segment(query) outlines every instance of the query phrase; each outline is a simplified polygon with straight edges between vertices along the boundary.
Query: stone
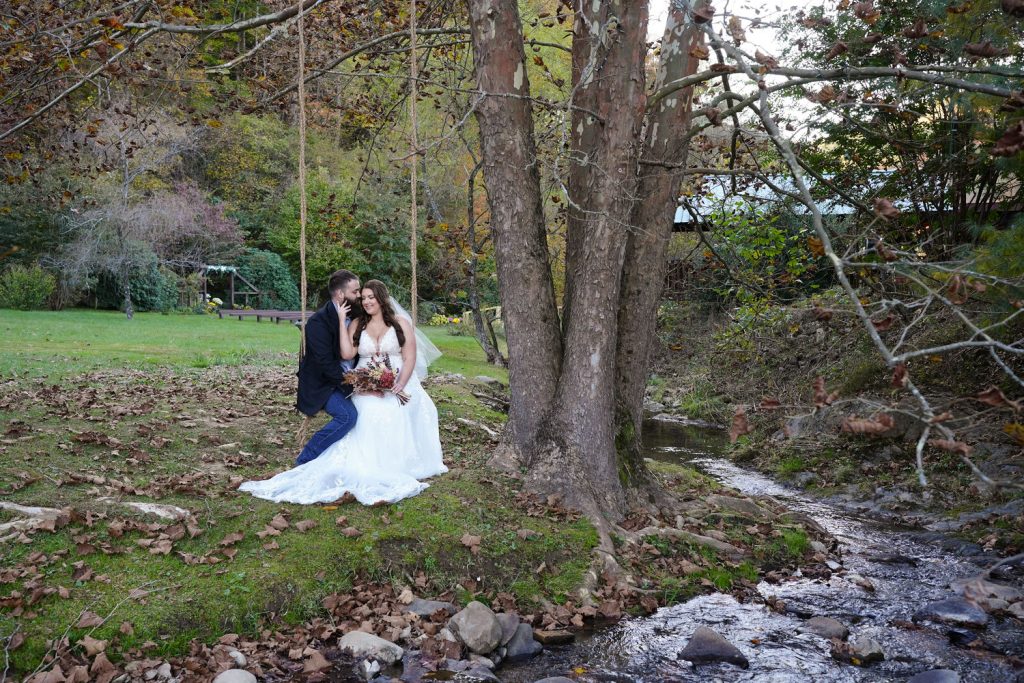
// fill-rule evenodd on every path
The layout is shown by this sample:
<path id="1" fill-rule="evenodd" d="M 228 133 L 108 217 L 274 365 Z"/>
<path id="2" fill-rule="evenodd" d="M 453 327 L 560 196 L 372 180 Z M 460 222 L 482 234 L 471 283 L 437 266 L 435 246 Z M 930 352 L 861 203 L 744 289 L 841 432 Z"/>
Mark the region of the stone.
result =
<path id="1" fill-rule="evenodd" d="M 228 653 L 229 657 L 233 660 L 236 666 L 240 668 L 244 668 L 247 664 L 247 659 L 244 654 L 237 650 L 232 649 Z"/>
<path id="2" fill-rule="evenodd" d="M 501 643 L 503 633 L 501 624 L 492 610 L 479 601 L 472 601 L 464 609 L 452 617 L 448 626 L 473 653 L 486 655 L 497 648 Z"/>
<path id="3" fill-rule="evenodd" d="M 240 669 L 231 669 L 218 674 L 212 683 L 257 683 L 257 678 L 250 672 Z"/>
<path id="4" fill-rule="evenodd" d="M 857 636 L 849 642 L 850 650 L 851 654 L 865 664 L 884 660 L 885 656 L 881 645 L 876 641 L 870 638 L 863 636 Z"/>
<path id="5" fill-rule="evenodd" d="M 427 600 L 415 598 L 405 607 L 405 611 L 409 613 L 413 613 L 423 618 L 428 618 L 438 610 L 442 609 L 450 616 L 454 615 L 457 611 L 457 607 L 450 602 Z"/>
<path id="6" fill-rule="evenodd" d="M 720 662 L 727 662 L 745 669 L 749 667 L 749 662 L 742 652 L 722 636 L 710 628 L 702 626 L 696 630 L 683 650 L 679 653 L 678 657 L 689 661 L 696 665 Z"/>
<path id="7" fill-rule="evenodd" d="M 520 623 L 520 619 L 518 615 L 514 613 L 500 613 L 496 615 L 502 629 L 502 635 L 500 645 L 507 645 L 508 643 L 516 633 Z"/>
<path id="8" fill-rule="evenodd" d="M 759 521 L 766 521 L 774 519 L 775 515 L 762 507 L 752 500 L 716 494 L 713 494 L 707 497 L 707 502 L 717 507 L 729 510 L 753 519 Z"/>
<path id="9" fill-rule="evenodd" d="M 816 616 L 810 619 L 798 628 L 798 631 L 802 633 L 808 633 L 828 639 L 846 640 L 849 635 L 849 630 L 841 622 L 829 617 Z"/>
<path id="10" fill-rule="evenodd" d="M 540 653 L 543 649 L 542 645 L 534 639 L 534 630 L 527 624 L 524 623 L 519 625 L 515 633 L 508 643 L 505 655 L 506 660 L 510 662 L 515 662 L 525 660 L 533 657 Z"/>
<path id="11" fill-rule="evenodd" d="M 493 683 L 500 683 L 500 679 L 492 673 L 490 669 L 480 665 L 474 665 L 461 673 L 458 679 L 459 681 Z"/>
<path id="12" fill-rule="evenodd" d="M 500 387 L 504 387 L 504 385 L 499 379 L 492 377 L 484 375 L 477 375 L 474 379 L 479 382 L 489 385 Z"/>
<path id="13" fill-rule="evenodd" d="M 820 479 L 816 473 L 807 471 L 802 471 L 793 475 L 793 482 L 802 488 L 806 488 L 816 483 Z"/>
<path id="14" fill-rule="evenodd" d="M 970 601 L 960 598 L 953 598 L 930 603 L 913 615 L 912 619 L 916 622 L 925 620 L 959 626 L 967 626 L 977 628 L 984 628 L 987 624 L 990 617 L 979 607 Z"/>
<path id="15" fill-rule="evenodd" d="M 422 656 L 420 652 L 406 652 L 403 657 L 402 664 L 402 673 L 400 679 L 403 683 L 420 683 L 425 675 L 431 671 L 424 664 Z"/>
<path id="16" fill-rule="evenodd" d="M 172 678 L 172 669 L 170 663 L 164 662 L 156 669 L 156 673 L 157 677 L 163 680 L 167 680 Z"/>
<path id="17" fill-rule="evenodd" d="M 952 670 L 946 669 L 937 669 L 919 673 L 908 679 L 907 683 L 960 683 L 960 677 L 958 673 Z"/>
<path id="18" fill-rule="evenodd" d="M 535 629 L 533 632 L 534 637 L 543 645 L 553 645 L 570 643 L 575 640 L 574 634 L 568 631 L 562 630 L 543 630 Z"/>
<path id="19" fill-rule="evenodd" d="M 556 676 L 554 677 L 548 677 L 534 682 L 536 683 L 577 683 L 571 679 L 561 676 Z"/>
<path id="20" fill-rule="evenodd" d="M 339 649 L 355 658 L 373 658 L 386 664 L 391 665 L 401 660 L 404 652 L 402 648 L 395 644 L 369 633 L 358 631 L 351 631 L 340 638 L 338 644 Z"/>
<path id="21" fill-rule="evenodd" d="M 494 670 L 496 666 L 495 662 L 488 658 L 481 655 L 470 654 L 469 661 L 476 665 L 480 665 L 490 670 Z"/>
<path id="22" fill-rule="evenodd" d="M 1024 600 L 1024 594 L 1019 590 L 1011 586 L 997 583 L 980 578 L 958 580 L 953 583 L 952 587 L 966 599 L 976 604 L 983 609 L 990 612 L 1004 610 L 1012 603 L 1016 603 Z"/>

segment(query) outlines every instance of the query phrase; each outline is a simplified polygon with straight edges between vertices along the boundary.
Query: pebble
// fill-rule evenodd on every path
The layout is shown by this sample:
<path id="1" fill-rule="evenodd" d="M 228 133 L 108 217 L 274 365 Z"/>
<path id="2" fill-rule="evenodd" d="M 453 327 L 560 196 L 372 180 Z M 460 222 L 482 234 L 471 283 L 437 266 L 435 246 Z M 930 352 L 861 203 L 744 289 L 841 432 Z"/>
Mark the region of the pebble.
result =
<path id="1" fill-rule="evenodd" d="M 960 683 L 960 677 L 957 672 L 947 669 L 937 669 L 919 673 L 908 679 L 907 683 Z"/>
<path id="2" fill-rule="evenodd" d="M 251 673 L 247 671 L 239 669 L 231 669 L 218 674 L 212 683 L 257 683 L 256 677 Z"/>
<path id="3" fill-rule="evenodd" d="M 832 618 L 828 617 L 817 616 L 810 619 L 798 628 L 798 631 L 802 633 L 810 633 L 828 639 L 832 639 L 845 640 L 849 634 L 848 628 L 840 622 Z"/>
<path id="4" fill-rule="evenodd" d="M 244 654 L 237 650 L 230 650 L 228 654 L 234 662 L 236 666 L 240 668 L 244 668 L 247 664 L 247 659 Z"/>
<path id="5" fill-rule="evenodd" d="M 959 598 L 952 598 L 930 603 L 916 613 L 912 617 L 915 622 L 924 620 L 960 626 L 968 626 L 978 628 L 982 628 L 987 625 L 989 617 L 983 610 L 973 603 L 967 600 Z"/>

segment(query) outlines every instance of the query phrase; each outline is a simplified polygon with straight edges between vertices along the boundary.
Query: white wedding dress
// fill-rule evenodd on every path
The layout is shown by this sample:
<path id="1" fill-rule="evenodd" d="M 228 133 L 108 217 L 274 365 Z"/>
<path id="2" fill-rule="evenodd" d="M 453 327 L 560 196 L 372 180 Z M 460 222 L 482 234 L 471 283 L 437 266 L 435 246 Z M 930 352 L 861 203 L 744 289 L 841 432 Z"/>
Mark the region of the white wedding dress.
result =
<path id="1" fill-rule="evenodd" d="M 344 438 L 333 444 L 317 458 L 266 480 L 245 482 L 238 489 L 271 501 L 307 504 L 333 502 L 349 492 L 362 504 L 371 505 L 382 501 L 392 503 L 419 493 L 429 485 L 418 480 L 446 472 L 448 468 L 443 464 L 436 407 L 422 387 L 415 371 L 404 389 L 412 398 L 403 406 L 395 396 L 354 395 L 352 399 L 357 411 L 356 425 Z M 402 366 L 401 350 L 394 328 L 389 327 L 380 342 L 378 351 L 370 334 L 363 331 L 358 348 L 359 367 L 366 365 L 377 353 L 387 355 L 396 371 Z"/>

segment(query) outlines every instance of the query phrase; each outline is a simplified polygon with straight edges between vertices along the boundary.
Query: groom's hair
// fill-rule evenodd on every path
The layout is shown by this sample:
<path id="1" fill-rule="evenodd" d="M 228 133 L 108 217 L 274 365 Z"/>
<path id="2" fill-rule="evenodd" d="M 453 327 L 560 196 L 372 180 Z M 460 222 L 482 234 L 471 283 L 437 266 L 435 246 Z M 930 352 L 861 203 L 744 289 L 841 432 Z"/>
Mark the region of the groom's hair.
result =
<path id="1" fill-rule="evenodd" d="M 334 272 L 330 277 L 328 284 L 328 291 L 331 296 L 337 291 L 345 288 L 348 283 L 359 278 L 352 271 L 341 269 Z"/>

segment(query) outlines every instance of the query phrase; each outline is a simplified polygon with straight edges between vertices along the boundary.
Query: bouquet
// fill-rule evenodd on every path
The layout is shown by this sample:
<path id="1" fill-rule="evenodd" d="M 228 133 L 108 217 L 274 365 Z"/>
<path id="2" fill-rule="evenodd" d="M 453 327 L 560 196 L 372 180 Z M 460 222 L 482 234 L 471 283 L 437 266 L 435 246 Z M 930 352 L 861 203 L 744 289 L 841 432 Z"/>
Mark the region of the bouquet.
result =
<path id="1" fill-rule="evenodd" d="M 352 386 L 357 393 L 371 393 L 392 392 L 400 370 L 392 368 L 388 356 L 384 356 L 382 362 L 372 358 L 366 365 L 344 374 L 344 382 Z M 402 405 L 406 404 L 412 398 L 404 390 L 394 394 Z"/>

